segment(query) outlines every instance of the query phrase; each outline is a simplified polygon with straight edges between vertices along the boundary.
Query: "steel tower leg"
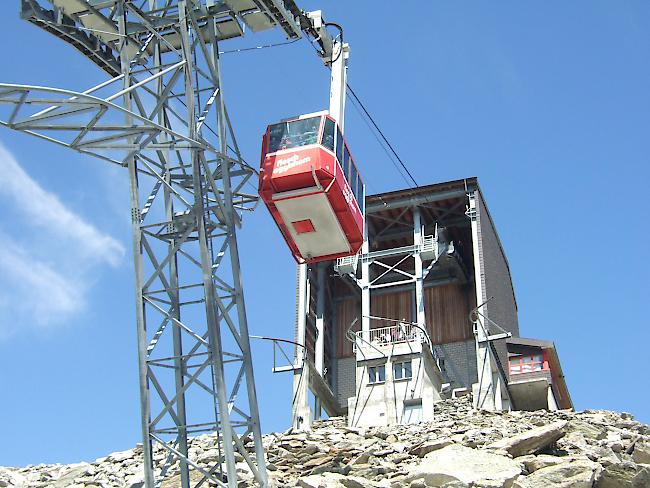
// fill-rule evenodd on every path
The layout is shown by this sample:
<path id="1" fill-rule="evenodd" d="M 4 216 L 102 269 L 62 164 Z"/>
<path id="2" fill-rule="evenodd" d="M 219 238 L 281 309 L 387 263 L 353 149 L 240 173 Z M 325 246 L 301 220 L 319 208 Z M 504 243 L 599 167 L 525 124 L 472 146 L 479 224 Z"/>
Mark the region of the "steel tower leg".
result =
<path id="1" fill-rule="evenodd" d="M 149 424 L 151 417 L 149 384 L 147 374 L 147 340 L 145 308 L 142 291 L 143 277 L 143 262 L 140 223 L 138 174 L 137 169 L 135 155 L 130 155 L 125 161 L 128 169 L 132 232 L 133 252 L 135 283 L 135 293 L 138 363 L 141 419 L 141 425 L 143 440 L 143 451 L 144 481 L 147 488 L 154 487 L 153 458 L 151 437 L 149 435 Z M 118 26 L 120 33 L 126 32 L 126 14 L 122 3 L 117 6 Z M 128 56 L 121 56 L 121 62 L 122 72 L 125 73 L 123 81 L 124 90 L 128 88 L 130 83 Z M 124 108 L 130 112 L 132 108 L 130 96 L 124 95 Z M 127 114 L 125 118 L 125 126 L 133 123 L 131 115 Z M 126 49 L 126 37 L 120 46 L 120 50 L 123 54 Z M 134 138 L 130 137 L 128 142 L 133 143 Z"/>
<path id="2" fill-rule="evenodd" d="M 237 487 L 236 452 L 243 458 L 253 478 L 261 487 L 268 487 L 248 332 L 236 232 L 244 212 L 254 209 L 258 202 L 257 193 L 244 190 L 256 173 L 241 157 L 224 102 L 217 41 L 244 35 L 248 7 L 245 12 L 217 0 L 116 0 L 109 2 L 73 2 L 57 8 L 56 2 L 26 0 L 21 3 L 21 16 L 75 47 L 113 78 L 82 92 L 42 87 L 0 83 L 0 124 L 123 167 L 128 174 L 133 241 L 138 362 L 145 487 L 153 488 L 165 483 L 185 488 L 203 486 Z M 301 37 L 300 24 L 295 17 L 297 9 L 277 8 L 294 2 L 262 0 L 254 3 L 268 23 L 265 28 L 279 28 L 292 40 Z M 214 463 L 200 463 L 190 456 L 191 436 L 208 432 L 218 452 Z M 346 50 L 334 68 L 341 82 L 334 94 L 342 123 Z M 332 59 L 332 40 L 322 24 L 317 39 L 327 58 Z M 243 440 L 252 441 L 254 455 L 248 452 Z"/>
<path id="3" fill-rule="evenodd" d="M 161 132 L 155 143 L 171 142 L 167 150 L 155 149 L 156 161 L 146 152 L 147 142 L 154 142 L 144 134 L 129 135 L 127 142 L 138 149 L 130 151 L 124 161 L 129 170 L 132 210 L 140 386 L 146 488 L 156 488 L 170 469 L 177 470 L 181 487 L 188 488 L 192 485 L 191 469 L 198 471 L 199 485 L 208 479 L 222 486 L 237 487 L 235 450 L 244 457 L 260 486 L 268 486 L 255 387 L 235 227 L 240 223 L 235 202 L 245 203 L 241 194 L 242 182 L 232 189 L 231 170 L 235 162 L 228 154 L 229 125 L 221 85 L 215 21 L 200 29 L 186 0 L 178 0 L 179 68 L 166 76 L 159 75 L 169 70 L 170 62 L 161 56 L 161 43 L 155 43 L 150 74 L 156 78 L 155 109 L 148 112 L 142 95 L 136 89 L 147 85 L 130 74 L 139 69 L 126 30 L 129 8 L 125 2 L 118 3 L 118 23 L 123 39 L 120 59 L 123 73 L 124 108 L 130 112 L 136 107 L 142 113 L 155 116 L 155 123 L 173 130 L 172 117 L 186 120 L 186 136 L 189 141 L 200 141 L 207 113 L 214 111 L 218 127 L 216 157 L 209 159 L 204 146 L 191 144 L 178 150 L 166 132 Z M 189 433 L 218 430 L 216 443 L 224 459 L 208 470 L 201 468 L 189 456 Z M 186 392 L 191 385 L 197 385 L 211 395 L 216 417 L 213 422 L 187 421 Z M 143 225 L 161 187 L 164 234 L 152 235 L 151 224 Z M 203 302 L 204 332 L 191 328 L 181 315 L 181 308 Z M 178 257 L 187 258 L 200 269 L 200 282 L 183 280 Z M 140 193 L 141 164 L 146 166 L 145 174 L 154 179 L 153 187 L 143 208 Z M 171 354 L 164 359 L 153 359 L 167 328 L 171 330 Z M 173 371 L 173 389 L 167 394 L 170 384 L 159 378 L 154 369 L 163 364 Z M 147 313 L 162 314 L 162 322 L 153 335 L 147 329 Z M 247 452 L 236 427 L 252 437 L 255 449 L 255 461 Z M 163 447 L 166 459 L 162 467 L 154 465 L 153 443 Z M 246 385 L 247 410 L 235 405 L 242 383 Z M 151 385 L 156 392 L 161 410 L 152 421 Z M 182 291 L 199 287 L 203 293 L 183 302 Z M 240 363 L 234 378 L 229 376 L 225 363 Z M 195 345 L 184 353 L 183 336 L 189 334 Z M 165 245 L 156 251 L 149 241 L 153 236 L 161 239 Z M 187 194 L 183 199 L 174 187 L 180 179 Z M 198 376 L 205 369 L 211 371 L 211 385 Z M 253 174 L 240 160 L 239 177 Z M 133 126 L 133 115 L 126 113 L 125 127 Z M 172 421 L 172 426 L 158 427 L 164 418 Z M 151 292 L 152 282 L 157 282 L 163 289 Z M 193 256 L 183 247 L 192 242 Z M 201 77 L 210 81 L 209 88 L 202 86 Z M 182 212 L 175 211 L 180 196 Z M 154 275 L 146 278 L 147 265 Z M 205 91 L 211 92 L 213 96 L 201 98 Z M 215 254 L 215 240 L 222 241 Z M 244 419 L 235 422 L 233 415 Z M 162 290 L 165 300 L 157 296 Z M 188 316 L 194 319 L 195 309 Z M 202 355 L 202 362 L 193 362 Z M 159 467 L 160 477 L 154 476 Z"/>

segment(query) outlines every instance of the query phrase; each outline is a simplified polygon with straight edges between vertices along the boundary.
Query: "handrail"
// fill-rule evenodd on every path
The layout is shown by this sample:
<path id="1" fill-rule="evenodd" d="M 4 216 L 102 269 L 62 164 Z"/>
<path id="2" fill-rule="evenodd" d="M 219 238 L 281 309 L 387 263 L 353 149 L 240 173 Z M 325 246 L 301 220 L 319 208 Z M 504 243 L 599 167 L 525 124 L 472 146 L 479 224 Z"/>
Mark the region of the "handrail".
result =
<path id="1" fill-rule="evenodd" d="M 397 326 L 370 329 L 370 334 L 373 331 L 380 330 L 397 329 L 402 333 L 404 337 L 408 337 L 410 331 L 405 327 L 418 329 L 424 341 L 420 341 L 426 343 L 431 354 L 439 368 L 442 372 L 441 360 L 433 345 L 427 330 L 419 325 L 418 323 L 401 320 L 368 315 L 363 317 L 373 320 L 397 323 Z M 359 338 L 364 342 L 369 342 L 362 338 L 362 332 L 355 333 L 355 338 Z M 396 341 L 386 341 L 392 344 L 409 341 Z M 351 326 L 356 322 L 356 318 L 355 321 Z"/>
<path id="2" fill-rule="evenodd" d="M 351 323 L 346 331 L 345 336 L 348 341 L 352 342 L 355 347 L 358 339 L 367 344 L 377 352 L 383 356 L 387 357 L 385 353 L 380 350 L 373 344 L 363 338 L 363 337 L 356 334 L 351 330 L 354 324 L 358 322 L 358 317 L 356 317 Z"/>

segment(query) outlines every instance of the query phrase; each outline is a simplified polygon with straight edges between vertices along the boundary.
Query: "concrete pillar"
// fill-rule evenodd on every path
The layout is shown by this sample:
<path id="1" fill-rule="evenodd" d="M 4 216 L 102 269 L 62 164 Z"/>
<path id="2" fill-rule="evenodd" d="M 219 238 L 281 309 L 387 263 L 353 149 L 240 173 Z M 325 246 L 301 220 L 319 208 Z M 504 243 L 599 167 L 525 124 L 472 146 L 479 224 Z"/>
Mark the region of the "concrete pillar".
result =
<path id="1" fill-rule="evenodd" d="M 548 387 L 547 398 L 548 396 L 548 410 L 551 411 L 555 411 L 559 409 L 552 388 L 551 384 L 549 384 Z"/>
<path id="2" fill-rule="evenodd" d="M 304 347 L 296 347 L 296 351 L 294 367 L 293 390 L 294 403 L 292 406 L 292 425 L 295 430 L 310 430 L 311 426 L 311 413 L 309 405 L 309 379 L 308 362 L 304 360 L 305 356 L 306 330 L 306 324 L 308 301 L 308 290 L 309 286 L 307 268 L 306 264 L 298 264 L 297 279 L 296 342 Z"/>
<path id="3" fill-rule="evenodd" d="M 325 335 L 324 317 L 325 313 L 325 285 L 326 271 L 324 265 L 321 263 L 316 266 L 316 283 L 317 287 L 316 296 L 316 334 L 317 334 L 315 346 L 315 369 L 317 374 L 323 376 L 324 372 L 324 357 Z M 321 399 L 316 395 L 315 404 L 314 419 L 320 419 L 321 415 Z"/>
<path id="4" fill-rule="evenodd" d="M 385 416 L 386 424 L 390 425 L 395 424 L 399 424 L 402 419 L 398 417 L 399 413 L 397 406 L 397 398 L 395 392 L 395 383 L 394 379 L 392 358 L 389 358 L 385 364 L 385 382 L 383 388 L 385 407 Z"/>
<path id="5" fill-rule="evenodd" d="M 361 310 L 362 314 L 361 321 L 362 336 L 365 341 L 370 342 L 370 321 L 369 316 L 371 315 L 370 278 L 370 263 L 365 260 L 369 251 L 368 232 L 368 224 L 364 225 L 364 239 L 362 247 L 361 264 L 362 276 L 360 281 L 361 291 Z"/>
<path id="6" fill-rule="evenodd" d="M 297 432 L 302 431 L 307 431 L 311 430 L 312 417 L 311 416 L 311 410 L 309 406 L 309 385 L 310 369 L 309 361 L 304 361 L 300 370 L 295 370 L 293 379 L 294 403 L 292 406 L 292 429 Z"/>
<path id="7" fill-rule="evenodd" d="M 299 264 L 297 272 L 297 293 L 296 316 L 296 342 L 303 346 L 305 345 L 306 335 L 307 301 L 307 287 L 308 283 L 307 272 L 307 264 Z M 304 347 L 296 347 L 296 355 L 295 360 L 298 367 L 302 367 Z"/>

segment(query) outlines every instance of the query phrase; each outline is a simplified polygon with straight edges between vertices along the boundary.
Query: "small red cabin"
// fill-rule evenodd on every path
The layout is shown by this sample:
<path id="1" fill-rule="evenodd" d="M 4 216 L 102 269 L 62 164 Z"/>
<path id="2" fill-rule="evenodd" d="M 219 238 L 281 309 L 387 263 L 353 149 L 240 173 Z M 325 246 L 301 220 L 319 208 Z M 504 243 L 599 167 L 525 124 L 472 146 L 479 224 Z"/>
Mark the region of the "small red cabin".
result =
<path id="1" fill-rule="evenodd" d="M 356 254 L 363 243 L 364 208 L 365 188 L 336 121 L 325 113 L 305 115 L 269 126 L 263 138 L 261 169 L 259 181 L 259 193 L 283 235 L 298 263 L 311 263 Z"/>

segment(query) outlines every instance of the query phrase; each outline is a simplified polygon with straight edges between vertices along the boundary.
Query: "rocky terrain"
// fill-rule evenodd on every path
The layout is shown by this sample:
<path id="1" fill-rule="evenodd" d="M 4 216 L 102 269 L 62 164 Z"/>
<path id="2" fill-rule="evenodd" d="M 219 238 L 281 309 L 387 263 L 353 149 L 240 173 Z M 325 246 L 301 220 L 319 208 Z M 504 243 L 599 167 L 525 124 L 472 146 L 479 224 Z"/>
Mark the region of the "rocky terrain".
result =
<path id="1" fill-rule="evenodd" d="M 482 488 L 616 488 L 621 487 L 650 488 L 650 427 L 633 420 L 632 415 L 592 410 L 576 413 L 571 411 L 494 413 L 474 410 L 466 398 L 436 404 L 436 422 L 422 424 L 364 429 L 347 427 L 343 417 L 317 422 L 311 432 L 275 434 L 264 436 L 272 487 L 335 488 L 409 487 Z M 138 488 L 142 486 L 141 447 L 129 451 L 114 453 L 90 463 L 70 465 L 39 465 L 20 468 L 0 468 L 0 487 Z M 192 458 L 205 467 L 219 458 L 213 436 L 194 437 L 191 447 Z M 253 486 L 245 463 L 240 461 L 241 487 Z M 163 487 L 179 486 L 178 470 L 173 466 Z M 156 449 L 156 460 L 163 461 L 163 451 Z"/>

